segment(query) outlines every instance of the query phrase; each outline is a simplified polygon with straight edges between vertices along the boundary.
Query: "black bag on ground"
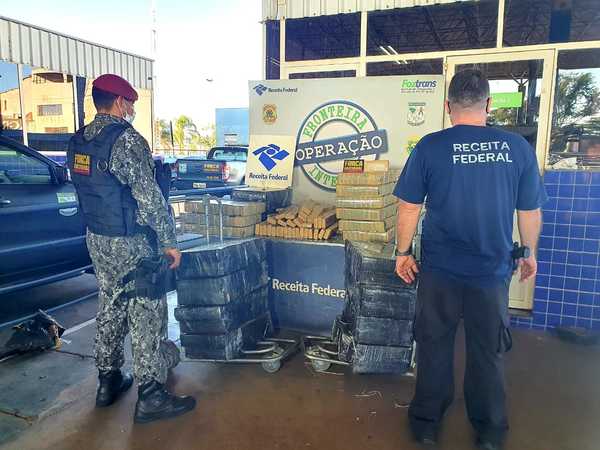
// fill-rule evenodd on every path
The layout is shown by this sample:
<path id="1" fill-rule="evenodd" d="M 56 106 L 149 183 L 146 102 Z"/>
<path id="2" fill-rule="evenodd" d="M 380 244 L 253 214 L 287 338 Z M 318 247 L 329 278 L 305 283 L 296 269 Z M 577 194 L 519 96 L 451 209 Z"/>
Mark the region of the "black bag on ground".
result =
<path id="1" fill-rule="evenodd" d="M 11 328 L 4 330 L 0 333 L 0 359 L 15 354 L 19 354 L 39 350 L 44 350 L 56 347 L 60 343 L 60 338 L 63 334 L 65 330 L 53 317 L 40 310 L 35 316 Z"/>
<path id="2" fill-rule="evenodd" d="M 220 277 L 240 270 L 253 265 L 257 265 L 261 262 L 266 259 L 266 242 L 262 239 L 255 238 L 241 241 L 232 241 L 220 243 L 211 243 L 210 247 L 206 248 L 201 247 L 189 249 L 182 252 L 182 261 L 177 273 L 180 280 L 184 280 L 211 277 Z"/>
<path id="3" fill-rule="evenodd" d="M 254 264 L 236 272 L 219 277 L 178 280 L 177 284 L 178 300 L 178 305 L 193 306 L 209 306 L 224 305 L 237 300 L 247 295 L 251 292 L 268 283 L 268 273 L 266 260 L 258 264 Z"/>
<path id="4" fill-rule="evenodd" d="M 214 335 L 200 334 L 181 334 L 181 343 L 185 351 L 187 357 L 193 359 L 207 359 L 228 360 L 237 358 L 243 355 L 241 349 L 251 349 L 255 348 L 258 341 L 262 340 L 267 332 L 271 327 L 271 321 L 270 316 L 268 313 L 246 323 L 241 327 L 235 330 L 225 334 Z"/>
<path id="5" fill-rule="evenodd" d="M 182 306 L 175 308 L 174 314 L 176 319 L 179 323 L 181 332 L 189 334 L 223 334 L 238 328 L 243 324 L 266 313 L 268 309 L 268 287 L 264 286 L 239 299 L 238 301 L 221 306 Z"/>

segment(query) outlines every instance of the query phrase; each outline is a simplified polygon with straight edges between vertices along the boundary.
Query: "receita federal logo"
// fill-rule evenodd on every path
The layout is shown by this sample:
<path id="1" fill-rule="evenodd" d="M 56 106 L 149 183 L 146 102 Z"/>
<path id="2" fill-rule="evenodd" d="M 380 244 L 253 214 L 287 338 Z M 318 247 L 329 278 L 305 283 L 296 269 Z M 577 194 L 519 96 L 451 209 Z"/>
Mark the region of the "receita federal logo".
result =
<path id="1" fill-rule="evenodd" d="M 259 84 L 253 88 L 256 93 L 260 96 L 261 96 L 265 93 L 264 92 L 268 90 L 268 88 L 262 84 Z"/>
<path id="2" fill-rule="evenodd" d="M 282 94 L 280 93 L 291 94 L 298 93 L 299 89 L 296 87 L 292 88 L 288 87 L 270 87 L 263 84 L 258 84 L 252 89 L 260 96 L 266 93 L 273 94 Z"/>
<path id="3" fill-rule="evenodd" d="M 402 80 L 401 91 L 403 93 L 434 93 L 437 86 L 437 80 L 404 79 Z"/>
<path id="4" fill-rule="evenodd" d="M 289 156 L 289 152 L 281 148 L 275 144 L 269 144 L 269 145 L 261 147 L 253 151 L 253 154 L 257 156 L 262 165 L 269 171 L 270 171 L 276 166 L 278 161 L 284 160 L 285 158 Z"/>
<path id="5" fill-rule="evenodd" d="M 365 108 L 353 102 L 342 100 L 334 100 L 318 107 L 309 113 L 300 127 L 296 142 L 295 165 L 300 166 L 308 178 L 322 189 L 335 190 L 338 175 L 343 169 L 343 160 L 350 159 L 378 159 L 380 154 L 388 151 L 388 142 L 386 130 L 378 128 L 374 120 Z"/>

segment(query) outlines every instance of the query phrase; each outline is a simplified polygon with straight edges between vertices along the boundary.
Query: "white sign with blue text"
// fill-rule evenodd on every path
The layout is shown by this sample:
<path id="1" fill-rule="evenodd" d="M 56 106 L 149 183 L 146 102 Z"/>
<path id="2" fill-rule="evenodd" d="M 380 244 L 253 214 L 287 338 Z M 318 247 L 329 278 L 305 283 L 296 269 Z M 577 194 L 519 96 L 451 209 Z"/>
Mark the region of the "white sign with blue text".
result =
<path id="1" fill-rule="evenodd" d="M 294 169 L 295 153 L 295 137 L 282 135 L 275 136 L 271 135 L 251 135 L 250 138 L 246 174 L 246 184 L 252 187 L 261 188 L 279 188 L 284 189 L 292 186 L 292 178 Z"/>

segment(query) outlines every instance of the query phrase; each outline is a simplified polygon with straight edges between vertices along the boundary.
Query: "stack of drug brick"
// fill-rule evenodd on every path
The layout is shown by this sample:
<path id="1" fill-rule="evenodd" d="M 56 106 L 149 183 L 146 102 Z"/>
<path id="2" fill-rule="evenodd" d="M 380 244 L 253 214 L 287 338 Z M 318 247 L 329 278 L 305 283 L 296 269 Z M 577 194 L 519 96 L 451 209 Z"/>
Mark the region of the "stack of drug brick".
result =
<path id="1" fill-rule="evenodd" d="M 181 265 L 178 274 L 177 288 L 178 306 L 175 310 L 175 317 L 179 322 L 181 334 L 181 343 L 187 357 L 194 359 L 228 360 L 240 357 L 242 349 L 252 349 L 262 339 L 267 328 L 272 325 L 268 308 L 268 273 L 266 259 L 266 245 L 264 240 L 254 238 L 245 240 L 215 244 L 191 249 L 183 252 Z"/>
<path id="2" fill-rule="evenodd" d="M 409 369 L 412 357 L 413 336 L 412 332 L 416 300 L 416 285 L 406 285 L 395 273 L 394 244 L 362 243 L 352 243 L 346 240 L 346 288 L 347 294 L 346 307 L 341 321 L 349 326 L 347 331 L 352 337 L 346 336 L 342 341 L 354 343 L 347 349 L 351 353 L 348 357 L 355 373 L 404 373 Z"/>
<path id="3" fill-rule="evenodd" d="M 255 225 L 260 222 L 265 209 L 265 202 L 247 202 L 228 200 L 221 200 L 223 215 L 223 236 L 229 238 L 244 238 L 254 236 L 255 230 Z M 182 226 L 184 232 L 206 235 L 206 229 L 205 200 L 188 200 L 185 204 L 185 213 L 181 215 Z M 210 235 L 218 236 L 220 231 L 219 203 L 213 199 L 210 203 L 208 219 L 210 225 L 209 230 Z"/>
<path id="4" fill-rule="evenodd" d="M 397 200 L 392 193 L 400 171 L 396 170 L 388 170 L 379 172 L 345 173 L 338 175 L 336 190 L 336 211 L 339 222 L 339 227 L 344 240 L 382 242 L 391 242 L 395 236 L 397 204 Z"/>
<path id="5" fill-rule="evenodd" d="M 298 206 L 291 206 L 286 208 L 280 209 L 274 214 L 269 215 L 266 221 L 256 225 L 256 235 L 261 236 L 282 238 L 300 240 L 327 240 L 334 235 L 338 228 L 338 224 L 334 207 L 330 207 L 310 201 Z"/>

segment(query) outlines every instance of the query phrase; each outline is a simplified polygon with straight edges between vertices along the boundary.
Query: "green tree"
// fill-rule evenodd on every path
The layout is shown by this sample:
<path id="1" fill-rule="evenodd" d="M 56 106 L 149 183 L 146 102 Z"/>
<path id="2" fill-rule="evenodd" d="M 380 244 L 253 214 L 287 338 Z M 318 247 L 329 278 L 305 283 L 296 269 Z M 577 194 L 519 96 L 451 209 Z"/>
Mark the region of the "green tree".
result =
<path id="1" fill-rule="evenodd" d="M 203 127 L 198 135 L 197 140 L 197 145 L 202 149 L 208 150 L 216 145 L 216 130 L 214 124 L 210 124 L 210 125 Z"/>
<path id="2" fill-rule="evenodd" d="M 600 120 L 596 116 L 600 111 L 600 87 L 591 72 L 576 73 L 572 73 L 559 75 L 555 96 L 553 128 L 551 139 L 551 153 L 557 154 L 566 151 L 568 137 L 586 135 L 600 136 Z"/>
<path id="3" fill-rule="evenodd" d="M 180 115 L 175 121 L 174 125 L 173 136 L 176 146 L 181 150 L 188 148 L 193 149 L 193 142 L 198 134 L 197 128 L 192 119 L 184 115 Z"/>
<path id="4" fill-rule="evenodd" d="M 170 122 L 164 119 L 158 119 L 156 123 L 156 129 L 157 137 L 160 149 L 165 149 L 172 150 L 173 148 L 171 136 Z"/>

